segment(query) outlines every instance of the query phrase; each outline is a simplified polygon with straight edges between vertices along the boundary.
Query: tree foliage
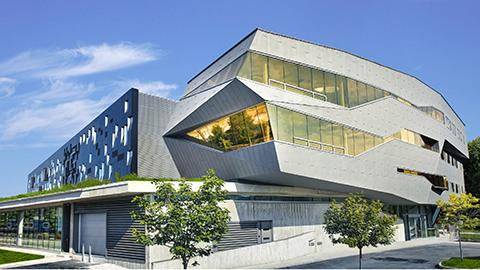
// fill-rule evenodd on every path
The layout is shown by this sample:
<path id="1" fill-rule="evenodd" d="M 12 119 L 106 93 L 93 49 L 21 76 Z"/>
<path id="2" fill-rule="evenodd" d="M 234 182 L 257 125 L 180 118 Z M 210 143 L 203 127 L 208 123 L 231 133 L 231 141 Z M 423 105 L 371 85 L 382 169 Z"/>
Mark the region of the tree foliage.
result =
<path id="1" fill-rule="evenodd" d="M 325 215 L 325 229 L 334 244 L 338 243 L 345 244 L 352 248 L 359 248 L 359 268 L 361 268 L 362 250 L 364 247 L 382 245 L 388 245 L 393 242 L 395 231 L 396 216 L 382 213 L 383 204 L 379 201 L 365 199 L 362 194 L 352 194 L 346 198 L 344 202 L 340 204 L 334 201 L 331 204 Z"/>
<path id="2" fill-rule="evenodd" d="M 132 218 L 139 220 L 141 224 L 146 225 L 146 233 L 134 229 L 133 233 L 139 243 L 146 245 L 161 245 L 169 247 L 170 252 L 173 256 L 172 259 L 181 259 L 185 270 L 191 259 L 198 256 L 208 256 L 211 252 L 212 244 L 219 241 L 227 231 L 227 225 L 229 221 L 229 212 L 218 204 L 225 200 L 227 194 L 223 187 L 224 181 L 218 178 L 213 170 L 209 170 L 201 179 L 203 183 L 197 190 L 193 190 L 192 186 L 183 180 L 179 183 L 177 189 L 171 182 L 155 181 L 156 191 L 153 196 L 138 196 L 133 199 L 142 210 L 132 212 Z M 197 265 L 196 261 L 192 264 Z"/>
<path id="3" fill-rule="evenodd" d="M 458 196 L 455 194 L 451 194 L 449 198 L 448 202 L 441 200 L 437 201 L 437 206 L 441 209 L 441 214 L 439 218 L 439 224 L 454 226 L 458 233 L 459 246 L 460 256 L 463 261 L 463 252 L 461 244 L 461 239 L 460 234 L 462 230 L 472 229 L 480 225 L 480 208 L 479 199 L 475 197 L 471 194 L 465 194 L 465 193 Z"/>
<path id="4" fill-rule="evenodd" d="M 468 143 L 469 159 L 464 163 L 465 186 L 467 191 L 477 197 L 480 197 L 480 137 L 477 138 Z"/>

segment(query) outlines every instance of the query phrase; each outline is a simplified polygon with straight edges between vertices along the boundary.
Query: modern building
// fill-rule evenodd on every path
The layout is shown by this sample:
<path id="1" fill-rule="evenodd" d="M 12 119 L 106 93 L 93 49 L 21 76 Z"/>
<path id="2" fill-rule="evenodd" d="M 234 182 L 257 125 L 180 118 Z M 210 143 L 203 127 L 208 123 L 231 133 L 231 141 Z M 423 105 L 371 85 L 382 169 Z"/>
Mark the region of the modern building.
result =
<path id="1" fill-rule="evenodd" d="M 432 236 L 438 211 L 434 205 L 437 200 L 447 199 L 449 194 L 465 192 L 462 163 L 468 158 L 465 125 L 441 94 L 415 77 L 344 51 L 261 30 L 256 29 L 190 80 L 181 99 L 175 101 L 145 94 L 136 89 L 131 89 L 28 175 L 27 191 L 38 191 L 91 178 L 115 180 L 116 175 L 136 174 L 142 177 L 199 177 L 212 167 L 226 182 L 230 197 L 224 204 L 231 210 L 232 220 L 229 233 L 217 246 L 217 252 L 203 262 L 203 267 L 235 267 L 293 256 L 322 251 L 333 246 L 323 230 L 323 215 L 331 199 L 341 200 L 350 193 L 363 193 L 369 198 L 383 201 L 387 210 L 398 215 L 397 241 Z M 130 219 L 129 212 L 136 207 L 130 202 L 133 195 L 154 192 L 151 183 L 131 181 L 40 197 L 0 203 L 0 234 L 13 236 L 2 238 L 9 243 L 46 248 L 51 247 L 77 253 L 87 244 L 96 253 L 114 261 L 128 261 L 131 266 L 169 267 L 169 254 L 162 247 L 144 247 L 135 243 L 131 233 L 133 227 L 143 229 L 137 222 Z M 230 263 L 231 255 L 239 259 Z"/>

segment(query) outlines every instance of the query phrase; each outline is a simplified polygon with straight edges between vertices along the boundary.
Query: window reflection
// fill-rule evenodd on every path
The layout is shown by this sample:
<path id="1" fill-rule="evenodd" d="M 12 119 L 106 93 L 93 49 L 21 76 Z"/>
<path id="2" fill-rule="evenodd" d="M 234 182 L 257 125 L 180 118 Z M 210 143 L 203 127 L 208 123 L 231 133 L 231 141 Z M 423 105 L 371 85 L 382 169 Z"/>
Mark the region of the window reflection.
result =
<path id="1" fill-rule="evenodd" d="M 243 63 L 240 69 L 238 76 L 274 86 L 289 91 L 337 104 L 341 106 L 352 107 L 381 98 L 391 95 L 390 93 L 381 89 L 375 87 L 340 75 L 302 65 L 289 62 L 255 53 L 249 52 L 246 57 L 242 58 Z M 444 116 L 442 112 L 432 107 L 417 107 L 404 99 L 394 96 L 399 101 L 407 105 L 420 109 L 436 120 L 443 123 L 445 122 Z"/>
<path id="2" fill-rule="evenodd" d="M 403 141 L 408 143 L 413 144 L 432 151 L 439 152 L 439 148 L 438 141 L 423 135 L 417 133 L 406 129 L 402 129 L 402 130 L 393 134 L 392 135 L 385 138 L 385 141 L 390 141 L 395 139 Z"/>
<path id="3" fill-rule="evenodd" d="M 333 152 L 340 154 L 356 155 L 384 142 L 382 137 L 355 130 L 337 123 L 335 123 L 309 116 L 280 107 L 269 104 L 267 106 L 269 115 L 273 126 L 277 126 L 278 131 L 273 132 L 274 138 L 278 140 L 310 147 L 326 151 Z"/>
<path id="4" fill-rule="evenodd" d="M 265 103 L 257 106 L 251 107 L 243 111 L 220 119 L 187 133 L 188 136 L 200 142 L 221 150 L 226 151 L 234 150 L 263 142 L 269 141 L 273 139 L 272 132 L 269 121 L 267 110 Z"/>

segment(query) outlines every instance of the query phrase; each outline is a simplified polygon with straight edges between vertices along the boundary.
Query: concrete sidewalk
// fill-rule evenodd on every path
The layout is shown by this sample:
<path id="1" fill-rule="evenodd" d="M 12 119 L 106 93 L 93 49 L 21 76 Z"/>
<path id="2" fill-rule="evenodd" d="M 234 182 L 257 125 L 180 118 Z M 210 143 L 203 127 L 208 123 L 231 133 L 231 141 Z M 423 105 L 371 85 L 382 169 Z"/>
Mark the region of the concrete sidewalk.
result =
<path id="1" fill-rule="evenodd" d="M 45 257 L 42 259 L 33 260 L 4 264 L 0 265 L 0 269 L 22 268 L 25 267 L 38 264 L 52 263 L 57 262 L 66 261 L 70 260 L 69 254 L 57 252 L 43 250 L 26 248 L 14 247 L 0 246 L 0 249 L 12 251 L 16 252 L 20 252 L 32 254 L 42 255 Z"/>
<path id="2" fill-rule="evenodd" d="M 309 255 L 285 261 L 281 261 L 274 263 L 250 266 L 248 268 L 252 269 L 265 268 L 314 268 L 350 268 L 349 265 L 344 263 L 340 258 L 349 258 L 353 263 L 357 263 L 358 250 L 349 248 L 345 245 L 338 245 L 330 251 L 324 251 Z M 456 256 L 458 252 L 454 247 L 459 243 L 451 241 L 446 238 L 427 238 L 425 239 L 419 239 L 408 241 L 396 242 L 388 246 L 380 246 L 376 248 L 369 247 L 363 250 L 364 258 L 371 254 L 375 254 L 383 252 L 406 250 L 416 248 L 428 247 L 438 245 L 448 246 L 451 250 L 453 254 L 452 256 Z M 319 262 L 330 261 L 335 261 L 334 267 L 330 267 L 327 265 L 319 264 Z M 477 247 L 480 254 L 480 244 L 472 244 Z M 381 268 L 386 268 L 385 265 L 381 265 L 385 267 L 378 267 Z M 358 265 L 354 265 L 353 269 Z"/>

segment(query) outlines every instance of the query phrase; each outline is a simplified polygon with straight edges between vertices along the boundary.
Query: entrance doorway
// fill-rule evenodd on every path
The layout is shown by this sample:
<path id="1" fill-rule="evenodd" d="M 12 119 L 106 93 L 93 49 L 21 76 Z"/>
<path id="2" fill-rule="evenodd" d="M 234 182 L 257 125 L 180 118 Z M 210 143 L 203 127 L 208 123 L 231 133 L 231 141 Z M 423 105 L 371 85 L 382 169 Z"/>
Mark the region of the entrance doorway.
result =
<path id="1" fill-rule="evenodd" d="M 427 219 L 425 215 L 408 215 L 407 219 L 407 223 L 408 233 L 409 240 L 419 238 L 423 238 L 427 237 Z"/>

